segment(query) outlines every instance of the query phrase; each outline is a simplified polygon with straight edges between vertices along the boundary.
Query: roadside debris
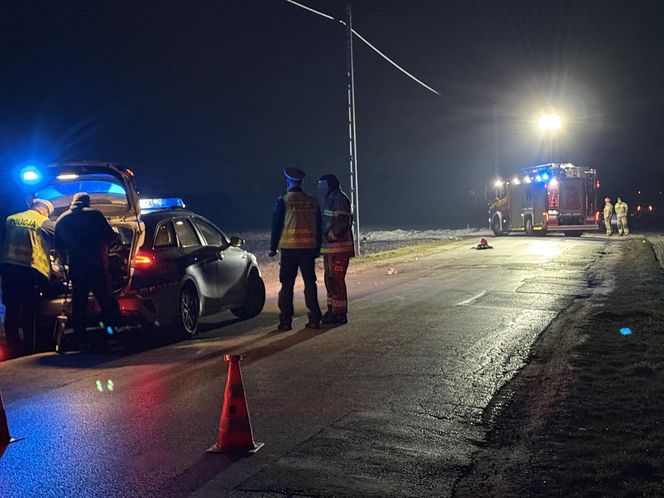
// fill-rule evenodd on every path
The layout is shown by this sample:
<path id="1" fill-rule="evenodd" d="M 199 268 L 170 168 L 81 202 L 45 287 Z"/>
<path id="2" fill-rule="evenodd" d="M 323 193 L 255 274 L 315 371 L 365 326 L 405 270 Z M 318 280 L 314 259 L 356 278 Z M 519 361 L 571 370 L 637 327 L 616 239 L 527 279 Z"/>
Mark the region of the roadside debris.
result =
<path id="1" fill-rule="evenodd" d="M 399 271 L 392 267 L 389 267 L 387 271 L 387 274 L 388 276 L 397 274 L 398 272 Z"/>
<path id="2" fill-rule="evenodd" d="M 472 249 L 482 250 L 485 249 L 492 249 L 493 247 L 489 245 L 486 239 L 482 238 L 479 243 L 475 246 L 472 247 Z"/>

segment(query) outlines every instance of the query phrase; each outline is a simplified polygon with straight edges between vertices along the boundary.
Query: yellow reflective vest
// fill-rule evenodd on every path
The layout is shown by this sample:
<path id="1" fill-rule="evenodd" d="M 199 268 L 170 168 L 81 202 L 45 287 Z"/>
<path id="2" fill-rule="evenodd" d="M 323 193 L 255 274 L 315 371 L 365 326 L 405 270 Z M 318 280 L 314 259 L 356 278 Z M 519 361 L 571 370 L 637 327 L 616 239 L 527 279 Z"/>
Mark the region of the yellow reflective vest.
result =
<path id="1" fill-rule="evenodd" d="M 6 220 L 5 237 L 2 252 L 2 264 L 10 264 L 32 268 L 49 278 L 50 272 L 49 247 L 42 234 L 41 227 L 49 219 L 35 210 L 30 209 L 26 211 L 9 216 Z"/>
<path id="2" fill-rule="evenodd" d="M 605 220 L 607 220 L 611 218 L 613 211 L 613 205 L 610 203 L 605 203 L 603 213 Z"/>
<path id="3" fill-rule="evenodd" d="M 279 240 L 279 248 L 284 249 L 316 249 L 319 245 L 317 220 L 318 204 L 315 198 L 301 191 L 290 191 L 281 198 L 284 204 L 285 209 L 283 222 L 283 226 Z"/>
<path id="4" fill-rule="evenodd" d="M 622 217 L 627 216 L 628 210 L 628 206 L 624 201 L 620 201 L 615 204 L 614 208 L 617 216 L 621 216 Z"/>

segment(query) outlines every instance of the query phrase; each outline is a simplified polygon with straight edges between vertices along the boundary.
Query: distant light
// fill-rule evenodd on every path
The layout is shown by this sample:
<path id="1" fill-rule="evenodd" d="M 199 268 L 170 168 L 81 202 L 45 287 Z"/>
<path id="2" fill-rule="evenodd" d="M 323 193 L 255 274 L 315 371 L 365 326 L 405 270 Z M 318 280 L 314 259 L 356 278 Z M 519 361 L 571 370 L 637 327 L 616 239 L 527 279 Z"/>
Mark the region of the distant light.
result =
<path id="1" fill-rule="evenodd" d="M 600 180 L 596 180 L 595 185 L 595 186 L 598 190 L 600 187 Z"/>
<path id="2" fill-rule="evenodd" d="M 112 327 L 110 325 L 106 327 L 106 331 L 108 335 L 113 335 L 114 331 Z"/>
<path id="3" fill-rule="evenodd" d="M 103 392 L 104 390 L 104 388 L 101 381 L 100 380 L 96 380 L 95 385 L 96 383 L 96 388 L 99 392 Z"/>
<path id="4" fill-rule="evenodd" d="M 24 184 L 29 185 L 34 185 L 38 183 L 42 180 L 42 174 L 37 167 L 31 165 L 23 167 L 19 174 L 21 180 Z"/>
<path id="5" fill-rule="evenodd" d="M 624 327 L 619 330 L 620 334 L 625 336 L 633 334 L 631 329 L 627 327 Z"/>
<path id="6" fill-rule="evenodd" d="M 650 205 L 648 207 L 648 211 L 652 212 L 654 208 L 652 207 L 654 206 Z"/>
<path id="7" fill-rule="evenodd" d="M 549 186 L 554 188 L 558 187 L 559 183 L 557 179 L 556 178 L 552 178 L 550 182 L 549 181 Z"/>
<path id="8" fill-rule="evenodd" d="M 560 116 L 555 113 L 549 114 L 543 114 L 539 117 L 538 121 L 538 125 L 541 130 L 546 131 L 546 130 L 559 129 L 561 128 L 561 120 Z"/>
<path id="9" fill-rule="evenodd" d="M 107 382 L 107 387 L 108 391 L 112 392 L 114 389 L 114 384 L 112 380 L 110 378 Z"/>
<path id="10" fill-rule="evenodd" d="M 638 205 L 636 209 L 638 213 L 639 212 L 642 210 L 642 206 L 639 205 L 639 207 Z"/>
<path id="11" fill-rule="evenodd" d="M 545 172 L 541 175 L 543 180 L 545 181 L 549 179 L 549 174 Z"/>
<path id="12" fill-rule="evenodd" d="M 503 184 L 503 181 L 501 179 L 497 179 L 496 181 L 495 179 L 494 186 L 496 188 L 501 188 Z"/>
<path id="13" fill-rule="evenodd" d="M 535 181 L 540 182 L 542 181 L 542 176 L 538 174 L 537 176 L 536 174 Z"/>
<path id="14" fill-rule="evenodd" d="M 636 192 L 640 195 L 641 194 L 641 190 L 639 190 Z"/>
<path id="15" fill-rule="evenodd" d="M 524 175 L 523 182 L 527 184 L 530 183 L 531 183 L 531 179 L 530 176 L 526 175 L 525 177 Z"/>
<path id="16" fill-rule="evenodd" d="M 62 174 L 55 177 L 59 180 L 72 180 L 77 178 L 80 176 L 77 174 Z"/>
<path id="17" fill-rule="evenodd" d="M 520 179 L 518 177 L 514 177 L 512 181 L 513 184 L 518 185 L 521 183 Z"/>

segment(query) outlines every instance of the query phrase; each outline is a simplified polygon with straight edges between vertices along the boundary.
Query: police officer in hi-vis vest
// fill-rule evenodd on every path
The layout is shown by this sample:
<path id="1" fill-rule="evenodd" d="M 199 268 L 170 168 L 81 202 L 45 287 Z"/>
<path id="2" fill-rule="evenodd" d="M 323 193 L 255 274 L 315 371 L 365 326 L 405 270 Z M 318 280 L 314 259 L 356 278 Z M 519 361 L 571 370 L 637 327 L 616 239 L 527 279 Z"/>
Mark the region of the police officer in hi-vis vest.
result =
<path id="1" fill-rule="evenodd" d="M 31 200 L 30 209 L 7 217 L 1 258 L 2 296 L 6 311 L 5 322 L 5 335 L 10 354 L 15 357 L 31 350 L 27 345 L 29 340 L 33 347 L 36 339 L 36 322 L 39 300 L 50 279 L 50 245 L 54 231 L 54 223 L 48 219 L 55 209 L 50 201 L 40 199 Z M 19 329 L 23 330 L 23 344 L 19 335 Z"/>
<path id="2" fill-rule="evenodd" d="M 294 311 L 293 304 L 293 290 L 298 270 L 300 270 L 304 281 L 304 293 L 306 306 L 309 310 L 307 328 L 319 329 L 322 315 L 318 302 L 315 267 L 315 259 L 320 255 L 321 241 L 321 215 L 317 200 L 302 190 L 302 183 L 305 173 L 297 168 L 290 167 L 283 170 L 287 185 L 287 193 L 277 199 L 273 210 L 271 240 L 269 256 L 274 257 L 279 249 L 281 254 L 280 261 L 280 275 L 281 288 L 278 298 L 278 304 L 280 311 L 280 319 L 277 331 L 291 331 Z"/>
<path id="3" fill-rule="evenodd" d="M 327 293 L 327 310 L 322 319 L 323 325 L 339 325 L 347 323 L 347 290 L 345 280 L 350 258 L 355 256 L 354 244 L 352 232 L 352 217 L 350 200 L 340 187 L 340 182 L 334 174 L 326 174 L 319 179 L 319 190 L 322 201 L 322 242 L 321 253 L 324 259 L 324 276 Z"/>

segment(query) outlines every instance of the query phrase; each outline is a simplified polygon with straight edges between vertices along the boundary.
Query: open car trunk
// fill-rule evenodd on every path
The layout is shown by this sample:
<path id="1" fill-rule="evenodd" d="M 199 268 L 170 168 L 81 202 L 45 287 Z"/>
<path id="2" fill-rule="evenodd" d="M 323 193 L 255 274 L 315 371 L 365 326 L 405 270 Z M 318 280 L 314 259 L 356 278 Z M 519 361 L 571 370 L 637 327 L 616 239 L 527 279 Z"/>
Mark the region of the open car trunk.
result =
<path id="1" fill-rule="evenodd" d="M 83 163 L 55 163 L 44 168 L 42 180 L 28 191 L 33 195 L 48 200 L 54 204 L 55 210 L 52 217 L 54 221 L 69 208 L 73 195 L 79 192 L 87 192 L 91 199 L 91 207 L 102 212 L 120 238 L 122 245 L 111 250 L 109 254 L 109 267 L 114 291 L 118 293 L 128 289 L 131 283 L 132 269 L 130 263 L 143 242 L 144 228 L 139 216 L 140 210 L 138 195 L 131 170 L 113 164 L 81 162 Z M 64 262 L 58 260 L 57 255 L 52 251 L 52 273 L 49 292 L 51 298 L 61 297 L 66 293 L 68 281 Z"/>

